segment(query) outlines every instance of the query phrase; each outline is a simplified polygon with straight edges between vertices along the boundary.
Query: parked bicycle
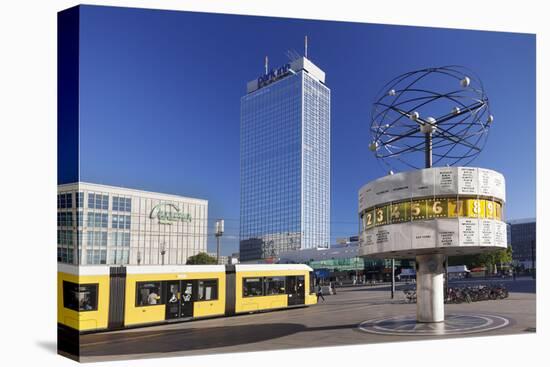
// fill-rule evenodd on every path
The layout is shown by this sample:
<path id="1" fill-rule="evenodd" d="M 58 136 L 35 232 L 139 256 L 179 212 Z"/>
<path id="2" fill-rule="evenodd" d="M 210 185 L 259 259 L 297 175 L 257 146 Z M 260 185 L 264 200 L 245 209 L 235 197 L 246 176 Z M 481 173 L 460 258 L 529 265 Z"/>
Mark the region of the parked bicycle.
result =
<path id="1" fill-rule="evenodd" d="M 504 299 L 509 296 L 509 292 L 505 286 L 501 284 L 497 285 L 480 285 L 457 287 L 449 287 L 446 297 L 445 303 L 452 303 L 457 304 L 467 302 L 467 303 L 490 300 Z M 416 287 L 410 287 L 403 290 L 406 302 L 411 303 L 415 303 L 417 298 Z"/>
<path id="2" fill-rule="evenodd" d="M 448 303 L 454 303 L 473 302 L 489 300 L 503 299 L 509 297 L 509 293 L 504 285 L 476 285 L 474 286 L 459 287 L 449 288 L 448 291 L 446 301 Z"/>
<path id="3" fill-rule="evenodd" d="M 459 303 L 468 302 L 468 303 L 472 302 L 472 298 L 468 289 L 464 288 L 460 288 L 454 287 L 456 288 L 449 288 L 448 291 L 447 296 L 446 303 Z"/>
<path id="4" fill-rule="evenodd" d="M 414 287 L 410 287 L 412 288 L 406 288 L 403 290 L 405 298 L 405 300 L 409 303 L 416 303 L 416 288 Z"/>

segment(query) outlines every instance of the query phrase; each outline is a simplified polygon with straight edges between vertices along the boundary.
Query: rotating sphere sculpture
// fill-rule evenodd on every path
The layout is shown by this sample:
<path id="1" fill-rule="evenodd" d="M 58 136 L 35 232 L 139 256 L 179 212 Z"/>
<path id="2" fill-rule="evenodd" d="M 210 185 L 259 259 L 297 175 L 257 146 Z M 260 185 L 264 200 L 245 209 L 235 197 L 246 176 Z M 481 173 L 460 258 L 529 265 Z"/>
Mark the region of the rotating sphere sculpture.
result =
<path id="1" fill-rule="evenodd" d="M 370 128 L 372 139 L 368 148 L 375 153 L 376 158 L 385 163 L 388 169 L 415 169 L 423 167 L 426 150 L 430 150 L 433 157 L 433 165 L 446 166 L 467 165 L 477 157 L 484 147 L 493 118 L 490 111 L 488 98 L 484 90 L 481 80 L 469 69 L 459 66 L 433 67 L 410 72 L 397 76 L 385 85 L 378 94 L 373 105 Z M 426 134 L 431 136 L 430 147 L 426 146 Z"/>

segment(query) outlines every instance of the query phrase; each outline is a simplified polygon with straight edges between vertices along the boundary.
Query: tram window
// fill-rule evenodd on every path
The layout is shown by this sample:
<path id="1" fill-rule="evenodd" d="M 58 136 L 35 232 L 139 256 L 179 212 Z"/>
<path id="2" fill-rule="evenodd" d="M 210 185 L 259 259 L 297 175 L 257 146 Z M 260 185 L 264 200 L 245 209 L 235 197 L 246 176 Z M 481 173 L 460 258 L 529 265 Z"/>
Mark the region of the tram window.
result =
<path id="1" fill-rule="evenodd" d="M 266 277 L 265 279 L 265 283 L 266 295 L 286 294 L 285 293 L 285 278 L 283 277 Z"/>
<path id="2" fill-rule="evenodd" d="M 143 306 L 156 305 L 163 304 L 161 296 L 161 282 L 138 282 L 136 285 L 136 306 Z"/>
<path id="3" fill-rule="evenodd" d="M 198 285 L 198 300 L 201 301 L 214 300 L 218 299 L 218 284 L 217 279 L 212 279 L 210 280 L 199 280 Z"/>
<path id="4" fill-rule="evenodd" d="M 64 307 L 70 309 L 77 311 L 92 311 L 97 310 L 98 284 L 78 284 L 66 281 L 63 281 L 63 297 Z"/>
<path id="5" fill-rule="evenodd" d="M 263 296 L 263 285 L 262 278 L 244 278 L 243 281 L 243 297 Z"/>
<path id="6" fill-rule="evenodd" d="M 312 272 L 309 272 L 309 290 L 310 294 L 311 294 L 315 293 L 314 288 L 314 280 L 315 280 L 314 276 L 314 272 L 310 271 Z"/>

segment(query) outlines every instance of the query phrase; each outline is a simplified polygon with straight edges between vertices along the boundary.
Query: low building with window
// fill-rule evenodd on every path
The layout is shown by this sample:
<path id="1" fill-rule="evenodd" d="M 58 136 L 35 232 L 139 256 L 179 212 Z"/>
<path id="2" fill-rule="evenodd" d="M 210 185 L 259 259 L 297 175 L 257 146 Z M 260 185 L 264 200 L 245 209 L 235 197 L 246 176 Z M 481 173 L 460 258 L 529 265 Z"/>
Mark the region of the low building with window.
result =
<path id="1" fill-rule="evenodd" d="M 337 280 L 344 282 L 353 282 L 353 280 L 370 281 L 375 280 L 379 281 L 390 280 L 391 270 L 391 260 L 384 260 L 361 257 L 357 254 L 359 249 L 357 235 L 343 239 L 337 244 L 333 245 L 329 248 L 316 248 L 291 251 L 281 253 L 278 258 L 278 263 L 287 264 L 306 264 L 315 270 L 315 274 L 317 278 Z M 396 267 L 399 268 L 403 265 L 408 266 L 408 261 L 404 260 L 396 260 Z"/>
<path id="2" fill-rule="evenodd" d="M 79 265 L 104 264 L 110 265 L 141 264 L 186 264 L 187 258 L 201 252 L 206 252 L 207 242 L 208 201 L 200 199 L 83 182 L 58 185 L 57 211 L 58 227 L 57 236 L 58 262 Z"/>
<path id="3" fill-rule="evenodd" d="M 320 279 L 351 279 L 352 276 L 364 274 L 366 269 L 365 259 L 358 256 L 358 243 L 336 244 L 328 248 L 315 248 L 284 252 L 279 255 L 278 263 L 289 264 L 296 263 L 307 264 L 315 270 L 315 276 Z"/>

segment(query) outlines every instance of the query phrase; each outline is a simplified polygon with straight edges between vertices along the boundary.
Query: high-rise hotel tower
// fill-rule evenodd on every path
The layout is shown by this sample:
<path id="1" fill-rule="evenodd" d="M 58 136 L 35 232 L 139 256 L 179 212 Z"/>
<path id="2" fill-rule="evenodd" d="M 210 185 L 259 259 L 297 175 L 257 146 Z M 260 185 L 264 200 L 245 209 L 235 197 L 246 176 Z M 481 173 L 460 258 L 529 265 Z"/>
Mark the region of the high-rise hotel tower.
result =
<path id="1" fill-rule="evenodd" d="M 247 84 L 247 94 L 241 98 L 240 162 L 241 166 L 240 243 L 240 260 L 245 262 L 273 258 L 283 251 L 320 247 L 329 247 L 330 233 L 330 90 L 325 84 L 325 73 L 304 56 L 268 72 Z"/>

